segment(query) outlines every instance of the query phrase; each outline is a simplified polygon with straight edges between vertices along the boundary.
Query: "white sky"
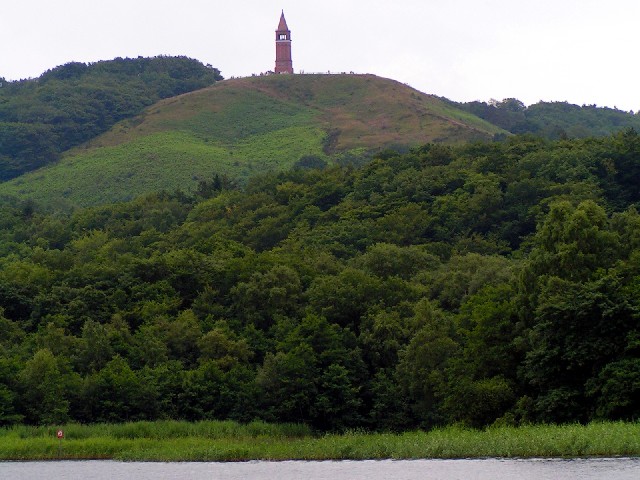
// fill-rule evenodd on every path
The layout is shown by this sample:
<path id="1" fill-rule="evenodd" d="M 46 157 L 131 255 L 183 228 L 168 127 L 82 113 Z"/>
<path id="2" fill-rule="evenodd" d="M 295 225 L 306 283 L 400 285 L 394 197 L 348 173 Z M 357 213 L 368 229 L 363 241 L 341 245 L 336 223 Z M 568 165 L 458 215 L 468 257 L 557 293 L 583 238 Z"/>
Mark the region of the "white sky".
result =
<path id="1" fill-rule="evenodd" d="M 615 107 L 625 110 L 640 110 L 640 82 L 640 0 L 178 0 L 0 0 L 0 77 L 12 80 L 38 76 L 48 69 L 72 61 L 88 62 L 123 57 L 166 55 L 186 55 L 219 68 L 225 77 L 243 76 L 273 69 L 275 60 L 274 33 L 283 8 L 291 33 L 294 70 L 370 73 L 404 82 L 422 91 L 460 101 L 518 98 L 527 105 L 542 100 Z"/>

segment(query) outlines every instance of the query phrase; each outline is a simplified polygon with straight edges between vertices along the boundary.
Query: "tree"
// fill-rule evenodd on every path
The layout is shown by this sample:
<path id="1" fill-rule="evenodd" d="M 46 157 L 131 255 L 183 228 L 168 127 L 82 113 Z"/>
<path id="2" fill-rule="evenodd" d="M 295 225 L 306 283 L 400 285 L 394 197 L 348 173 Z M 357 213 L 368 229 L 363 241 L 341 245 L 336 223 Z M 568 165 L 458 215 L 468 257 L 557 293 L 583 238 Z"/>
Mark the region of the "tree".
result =
<path id="1" fill-rule="evenodd" d="M 636 337 L 635 344 L 636 356 L 615 361 L 608 364 L 599 372 L 597 376 L 589 380 L 586 385 L 587 396 L 595 400 L 595 409 L 593 413 L 596 418 L 623 420 L 630 420 L 637 419 L 640 414 L 640 403 L 637 399 L 640 395 L 640 359 L 637 358 L 638 342 Z"/>
<path id="2" fill-rule="evenodd" d="M 352 268 L 347 268 L 336 276 L 321 276 L 317 277 L 307 291 L 309 302 L 312 308 L 332 322 L 355 329 L 360 322 L 360 318 L 366 313 L 369 308 L 379 302 L 383 297 L 382 282 L 377 278 L 367 274 L 361 270 Z"/>
<path id="3" fill-rule="evenodd" d="M 211 85 L 222 78 L 218 70 L 186 57 L 167 57 L 139 58 L 132 59 L 118 59 L 88 64 L 73 62 L 52 69 L 42 74 L 37 81 L 29 80 L 10 82 L 2 88 L 2 107 L 0 111 L 0 180 L 4 181 L 57 160 L 61 152 L 90 139 L 107 130 L 117 122 L 140 113 L 145 107 L 162 99 Z"/>
<path id="4" fill-rule="evenodd" d="M 462 369 L 455 373 L 460 374 L 464 372 L 472 378 L 477 380 L 485 378 L 502 377 L 515 380 L 518 365 L 522 359 L 523 354 L 522 347 L 516 344 L 517 337 L 523 333 L 520 329 L 516 302 L 517 294 L 516 287 L 508 282 L 496 285 L 488 285 L 469 297 L 460 309 L 457 329 L 464 337 L 464 347 L 460 361 Z"/>
<path id="5" fill-rule="evenodd" d="M 629 291 L 633 277 L 627 274 L 629 249 L 621 248 L 620 222 L 633 220 L 631 216 L 617 217 L 617 232 L 602 208 L 587 200 L 574 207 L 566 202 L 553 205 L 547 217 L 534 238 L 535 246 L 523 273 L 524 310 L 533 314 L 528 316 L 530 349 L 524 362 L 523 375 L 534 391 L 534 409 L 538 419 L 545 421 L 563 421 L 584 420 L 592 417 L 594 413 L 592 406 L 595 401 L 600 414 L 628 409 L 621 398 L 615 399 L 617 389 L 625 375 L 633 375 L 633 366 L 623 360 L 627 346 L 627 337 L 635 327 L 635 311 Z M 610 372 L 619 379 L 605 386 L 603 372 Z"/>
<path id="6" fill-rule="evenodd" d="M 56 137 L 51 126 L 39 124 L 15 123 L 2 122 L 0 117 L 0 180 L 5 181 L 15 177 L 27 171 L 33 170 L 58 159 L 59 153 L 55 145 Z"/>
<path id="7" fill-rule="evenodd" d="M 251 351 L 245 339 L 235 339 L 236 335 L 231 332 L 226 325 L 220 324 L 202 336 L 198 341 L 198 346 L 201 353 L 200 360 L 204 362 L 209 361 L 215 363 L 222 371 L 227 371 L 237 364 L 246 364 L 251 357 Z"/>
<path id="8" fill-rule="evenodd" d="M 5 426 L 21 422 L 24 417 L 18 413 L 18 396 L 16 392 L 16 388 L 18 369 L 17 364 L 4 357 L 0 356 L 0 426 Z"/>
<path id="9" fill-rule="evenodd" d="M 24 414 L 26 422 L 34 424 L 59 424 L 69 420 L 69 407 L 70 403 L 68 397 L 69 380 L 60 367 L 58 359 L 48 349 L 43 349 L 36 352 L 30 360 L 26 362 L 25 366 L 18 376 L 19 387 L 21 392 L 20 398 L 21 410 Z"/>
<path id="10" fill-rule="evenodd" d="M 515 398 L 513 383 L 500 376 L 478 380 L 472 380 L 464 376 L 452 378 L 446 397 L 443 402 L 443 409 L 446 413 L 449 422 L 460 422 L 475 428 L 480 428 L 492 424 L 499 418 L 513 405 Z"/>
<path id="11" fill-rule="evenodd" d="M 317 169 L 321 170 L 327 167 L 327 161 L 323 158 L 317 155 L 303 155 L 294 163 L 294 168 L 311 169 Z"/>
<path id="12" fill-rule="evenodd" d="M 133 371 L 126 360 L 119 356 L 115 356 L 102 370 L 85 378 L 82 395 L 84 412 L 82 420 L 94 422 L 121 422 L 157 418 L 158 410 L 156 386 L 144 381 L 137 372 Z"/>
<path id="13" fill-rule="evenodd" d="M 291 316 L 297 313 L 298 304 L 300 297 L 302 286 L 298 273 L 293 269 L 285 265 L 275 265 L 265 272 L 256 272 L 245 282 L 238 282 L 231 291 L 234 302 L 235 313 L 247 323 L 251 323 L 260 328 L 268 329 L 278 315 L 285 316 Z"/>
<path id="14" fill-rule="evenodd" d="M 113 358 L 114 352 L 110 342 L 110 336 L 108 327 L 91 320 L 84 323 L 82 330 L 82 340 L 80 357 L 79 361 L 80 365 L 80 370 L 84 372 L 95 372 L 100 370 Z"/>
<path id="15" fill-rule="evenodd" d="M 620 250 L 620 239 L 617 233 L 609 228 L 609 221 L 603 208 L 591 201 L 582 202 L 575 208 L 567 200 L 553 204 L 533 240 L 535 246 L 522 273 L 522 288 L 527 302 L 533 302 L 525 307 L 532 313 L 537 307 L 536 300 L 537 296 L 546 283 L 556 278 L 577 282 L 589 280 L 601 268 L 609 268 L 616 259 L 616 255 Z"/>
<path id="16" fill-rule="evenodd" d="M 524 373 L 526 378 L 539 393 L 536 406 L 541 420 L 554 421 L 586 420 L 591 414 L 591 402 L 587 400 L 585 386 L 611 362 L 620 358 L 625 350 L 627 333 L 635 326 L 633 312 L 621 290 L 621 279 L 615 274 L 607 274 L 596 280 L 583 283 L 575 283 L 555 278 L 547 283 L 540 296 L 535 325 L 532 330 L 532 347 L 526 357 Z"/>
<path id="17" fill-rule="evenodd" d="M 169 352 L 169 357 L 176 360 L 180 360 L 187 365 L 195 364 L 199 355 L 198 340 L 202 335 L 202 331 L 200 326 L 198 320 L 192 310 L 184 310 L 173 320 L 167 322 L 165 326 L 166 334 L 166 341 Z"/>
<path id="18" fill-rule="evenodd" d="M 325 318 L 314 315 L 307 315 L 300 324 L 293 328 L 281 343 L 277 354 L 269 353 L 257 375 L 256 381 L 262 393 L 264 407 L 267 411 L 268 419 L 280 421 L 295 421 L 309 423 L 320 429 L 338 430 L 357 425 L 361 419 L 361 401 L 359 393 L 364 367 L 358 350 L 355 345 L 355 337 L 335 324 L 330 324 Z"/>
<path id="19" fill-rule="evenodd" d="M 396 373 L 402 394 L 406 396 L 415 417 L 424 428 L 444 423 L 445 417 L 441 407 L 446 387 L 446 373 L 450 360 L 458 353 L 459 345 L 454 339 L 453 323 L 429 302 L 424 299 L 415 306 L 415 321 L 421 323 L 421 327 L 400 354 L 400 360 L 396 369 Z"/>

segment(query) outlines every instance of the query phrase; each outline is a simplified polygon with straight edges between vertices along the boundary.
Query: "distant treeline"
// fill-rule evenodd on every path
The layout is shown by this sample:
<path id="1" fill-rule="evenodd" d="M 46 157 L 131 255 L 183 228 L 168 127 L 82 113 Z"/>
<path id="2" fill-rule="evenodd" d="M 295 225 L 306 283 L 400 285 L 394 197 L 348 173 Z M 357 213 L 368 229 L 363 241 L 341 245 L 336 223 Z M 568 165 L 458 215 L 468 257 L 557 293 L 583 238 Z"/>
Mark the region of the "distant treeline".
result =
<path id="1" fill-rule="evenodd" d="M 143 109 L 159 100 L 208 86 L 223 78 L 217 69 L 186 57 L 162 57 L 146 58 L 139 57 L 96 62 L 89 64 L 74 62 L 49 70 L 36 79 L 8 82 L 0 80 L 0 181 L 4 181 L 57 160 L 59 154 L 104 132 L 117 122 L 140 113 Z"/>
<path id="2" fill-rule="evenodd" d="M 508 98 L 501 101 L 494 100 L 487 102 L 474 101 L 465 103 L 448 102 L 514 134 L 533 134 L 550 139 L 573 138 L 584 138 L 592 136 L 605 136 L 627 128 L 633 128 L 640 131 L 640 115 L 612 108 L 593 105 L 578 106 L 567 102 L 539 102 L 528 107 L 518 100 L 513 98 Z"/>
<path id="3" fill-rule="evenodd" d="M 241 190 L 222 177 L 201 184 L 198 194 L 160 193 L 125 203 L 80 210 L 69 215 L 41 213 L 34 204 L 2 202 L 0 222 L 0 423 L 112 422 L 162 418 L 300 421 L 323 431 L 358 427 L 392 430 L 460 423 L 475 426 L 537 422 L 584 422 L 594 419 L 638 419 L 640 404 L 640 136 L 632 129 L 609 137 L 552 141 L 521 135 L 500 142 L 451 147 L 429 144 L 405 154 L 383 153 L 362 168 L 299 169 L 257 178 Z"/>

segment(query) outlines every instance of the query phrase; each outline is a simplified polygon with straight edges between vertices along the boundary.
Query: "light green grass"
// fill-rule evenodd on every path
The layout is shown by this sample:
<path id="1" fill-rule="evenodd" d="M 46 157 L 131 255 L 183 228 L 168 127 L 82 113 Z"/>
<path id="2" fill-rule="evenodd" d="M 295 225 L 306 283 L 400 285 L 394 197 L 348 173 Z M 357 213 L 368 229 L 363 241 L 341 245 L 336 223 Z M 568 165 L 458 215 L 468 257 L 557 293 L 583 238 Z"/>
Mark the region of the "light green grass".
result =
<path id="1" fill-rule="evenodd" d="M 199 181 L 212 179 L 216 173 L 243 180 L 260 173 L 289 169 L 301 156 L 311 154 L 326 158 L 320 146 L 325 133 L 319 128 L 302 126 L 283 129 L 248 137 L 231 146 L 203 140 L 189 133 L 174 131 L 156 133 L 126 144 L 99 148 L 78 154 L 57 165 L 45 168 L 0 185 L 0 190 L 3 194 L 32 199 L 38 202 L 50 202 L 55 198 L 62 204 L 82 207 L 129 200 L 146 193 L 163 190 L 172 191 L 178 189 L 189 192 L 195 189 Z"/>
<path id="2" fill-rule="evenodd" d="M 640 423 L 607 422 L 584 425 L 509 427 L 495 427 L 483 431 L 452 427 L 425 432 L 411 432 L 399 434 L 371 434 L 360 432 L 314 436 L 306 427 L 299 425 L 272 425 L 259 422 L 243 425 L 232 422 L 203 422 L 193 423 L 165 421 L 161 422 L 143 422 L 119 425 L 64 426 L 65 439 L 59 442 L 55 437 L 56 427 L 38 428 L 22 427 L 0 430 L 0 460 L 69 459 L 106 459 L 152 461 L 202 461 L 388 459 L 515 457 L 520 458 L 541 457 L 640 456 Z"/>
<path id="3" fill-rule="evenodd" d="M 200 138 L 231 144 L 255 135 L 262 135 L 292 127 L 317 126 L 318 111 L 296 102 L 272 97 L 257 90 L 229 88 L 227 84 L 226 88 L 217 88 L 200 91 L 198 95 L 185 95 L 166 101 L 151 108 L 144 117 L 146 131 L 183 131 L 188 132 Z M 134 124 L 141 120 L 134 119 L 123 124 Z"/>

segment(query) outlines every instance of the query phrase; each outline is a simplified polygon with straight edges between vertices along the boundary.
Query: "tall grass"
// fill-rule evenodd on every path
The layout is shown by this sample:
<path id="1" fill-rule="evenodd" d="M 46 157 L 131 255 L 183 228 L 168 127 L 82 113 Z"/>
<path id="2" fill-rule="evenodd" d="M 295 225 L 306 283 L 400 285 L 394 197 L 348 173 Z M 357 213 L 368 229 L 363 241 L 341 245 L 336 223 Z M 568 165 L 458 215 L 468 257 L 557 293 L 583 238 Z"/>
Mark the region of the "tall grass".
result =
<path id="1" fill-rule="evenodd" d="M 104 459 L 166 461 L 235 461 L 256 460 L 417 459 L 421 458 L 544 457 L 626 456 L 640 455 L 640 423 L 605 422 L 586 425 L 507 427 L 496 427 L 481 431 L 458 427 L 449 427 L 428 432 L 417 431 L 398 434 L 354 432 L 339 434 L 314 435 L 306 426 L 294 424 L 270 424 L 259 422 L 244 424 L 211 421 L 194 423 L 173 421 L 118 424 L 81 425 L 72 424 L 61 427 L 65 433 L 65 439 L 59 442 L 54 435 L 59 427 L 33 427 L 19 426 L 0 430 L 0 459 L 7 460 L 46 459 Z"/>
<path id="2" fill-rule="evenodd" d="M 89 425 L 75 424 L 68 424 L 64 426 L 14 426 L 0 430 L 0 442 L 5 438 L 12 438 L 29 439 L 55 437 L 59 429 L 63 430 L 67 439 L 83 439 L 105 437 L 117 439 L 142 439 L 161 440 L 190 437 L 210 439 L 251 439 L 259 437 L 267 437 L 275 439 L 281 439 L 307 437 L 311 436 L 311 430 L 307 426 L 300 424 L 272 424 L 259 421 L 243 424 L 232 421 L 208 421 L 192 422 L 167 420 L 153 422 L 145 421 L 116 424 L 93 424 Z"/>

